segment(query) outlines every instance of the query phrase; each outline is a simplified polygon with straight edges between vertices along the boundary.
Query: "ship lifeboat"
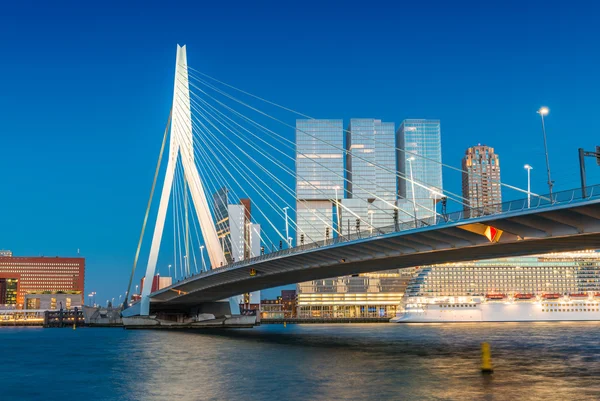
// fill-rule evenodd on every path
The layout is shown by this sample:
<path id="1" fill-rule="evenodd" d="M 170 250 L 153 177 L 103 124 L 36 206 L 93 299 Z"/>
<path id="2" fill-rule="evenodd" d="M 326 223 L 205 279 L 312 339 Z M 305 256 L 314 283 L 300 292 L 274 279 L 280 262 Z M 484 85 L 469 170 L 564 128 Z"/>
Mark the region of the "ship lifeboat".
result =
<path id="1" fill-rule="evenodd" d="M 514 297 L 515 300 L 529 300 L 535 297 L 534 296 L 533 294 L 523 294 L 517 293 L 519 294 L 515 294 Z"/>
<path id="2" fill-rule="evenodd" d="M 575 294 L 570 294 L 570 298 L 577 298 L 575 299 L 587 298 L 588 296 L 588 294 L 586 293 L 577 293 Z"/>
<path id="3" fill-rule="evenodd" d="M 552 293 L 554 294 L 543 294 L 542 298 L 545 299 L 559 299 L 561 295 L 556 293 Z"/>
<path id="4" fill-rule="evenodd" d="M 486 299 L 489 300 L 501 300 L 506 298 L 506 295 L 504 294 L 499 293 L 495 293 L 493 294 L 486 294 Z"/>

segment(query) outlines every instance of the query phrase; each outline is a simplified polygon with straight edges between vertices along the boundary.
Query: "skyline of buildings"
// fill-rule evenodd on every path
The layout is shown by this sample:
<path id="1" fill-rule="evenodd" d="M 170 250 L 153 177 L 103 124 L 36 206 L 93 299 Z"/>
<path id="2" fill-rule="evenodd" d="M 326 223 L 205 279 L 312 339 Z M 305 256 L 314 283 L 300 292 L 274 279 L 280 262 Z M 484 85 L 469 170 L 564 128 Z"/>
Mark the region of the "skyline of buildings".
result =
<path id="1" fill-rule="evenodd" d="M 439 120 L 405 120 L 396 132 L 395 123 L 372 119 L 350 119 L 346 130 L 342 129 L 342 120 L 296 120 L 296 172 L 298 245 L 305 243 L 307 232 L 313 242 L 333 237 L 333 226 L 337 231 L 336 235 L 344 235 L 434 216 L 437 199 L 432 194 L 442 192 L 441 158 L 441 133 Z M 296 285 L 298 318 L 391 318 L 396 314 L 412 271 L 411 269 L 395 269 L 386 271 L 302 282 Z M 341 163 L 344 171 L 342 177 L 331 173 L 338 170 Z M 344 191 L 340 191 L 342 179 Z M 413 182 L 407 185 L 406 178 Z M 313 190 L 307 189 L 312 184 Z"/>
<path id="2" fill-rule="evenodd" d="M 415 119 L 405 119 L 396 131 L 395 123 L 374 119 L 350 119 L 346 130 L 343 129 L 343 121 L 335 119 L 296 119 L 296 245 L 325 240 L 337 236 L 389 226 L 400 223 L 434 216 L 437 203 L 443 196 L 441 156 L 441 129 L 439 120 Z"/>
<path id="3" fill-rule="evenodd" d="M 229 196 L 229 190 L 223 187 L 213 194 L 214 209 L 216 218 L 215 224 L 219 240 L 227 261 L 230 263 L 241 260 L 260 255 L 261 251 L 261 225 L 256 223 L 252 223 L 251 217 L 252 201 L 248 198 L 241 198 L 237 204 L 230 203 Z"/>

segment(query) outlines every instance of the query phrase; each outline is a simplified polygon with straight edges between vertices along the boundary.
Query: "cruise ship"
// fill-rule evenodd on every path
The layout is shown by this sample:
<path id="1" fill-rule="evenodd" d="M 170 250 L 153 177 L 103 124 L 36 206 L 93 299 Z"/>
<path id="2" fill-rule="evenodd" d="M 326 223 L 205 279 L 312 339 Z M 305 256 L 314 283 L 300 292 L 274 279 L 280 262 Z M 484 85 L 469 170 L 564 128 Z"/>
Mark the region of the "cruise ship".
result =
<path id="1" fill-rule="evenodd" d="M 561 253 L 470 262 L 444 264 L 420 268 L 408 284 L 402 304 L 392 322 L 402 323 L 423 322 L 507 322 L 530 321 L 589 321 L 600 320 L 600 252 L 586 251 L 582 252 Z"/>

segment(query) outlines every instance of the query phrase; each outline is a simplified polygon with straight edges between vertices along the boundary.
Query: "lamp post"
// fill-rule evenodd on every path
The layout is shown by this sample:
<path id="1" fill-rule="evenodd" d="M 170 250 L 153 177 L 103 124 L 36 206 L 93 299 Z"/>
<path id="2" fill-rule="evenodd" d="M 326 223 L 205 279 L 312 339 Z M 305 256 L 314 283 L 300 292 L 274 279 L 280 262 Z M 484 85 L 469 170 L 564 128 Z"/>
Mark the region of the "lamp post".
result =
<path id="1" fill-rule="evenodd" d="M 202 270 L 205 271 L 206 271 L 206 266 L 204 256 L 204 252 L 205 245 L 201 245 L 200 247 L 202 263 Z"/>
<path id="2" fill-rule="evenodd" d="M 168 265 L 169 277 L 171 277 L 171 271 L 170 273 L 172 265 L 170 264 Z"/>
<path id="3" fill-rule="evenodd" d="M 90 305 L 91 306 L 93 306 L 93 302 L 92 299 L 93 295 L 91 294 L 92 293 L 88 294 Z"/>
<path id="4" fill-rule="evenodd" d="M 373 230 L 373 215 L 375 214 L 375 210 L 371 209 L 367 211 L 368 212 L 370 220 L 370 234 L 372 234 Z"/>
<path id="5" fill-rule="evenodd" d="M 413 209 L 414 215 L 415 227 L 416 229 L 417 221 L 416 206 L 415 193 L 412 163 L 415 159 L 414 157 L 410 157 L 406 160 L 409 162 L 409 167 L 411 186 Z"/>
<path id="6" fill-rule="evenodd" d="M 92 300 L 92 301 L 94 305 L 96 304 L 95 301 L 96 292 L 94 291 L 91 293 L 93 297 Z"/>
<path id="7" fill-rule="evenodd" d="M 287 206 L 283 208 L 283 209 L 285 213 L 285 220 L 286 236 L 286 240 L 289 249 L 289 245 L 290 246 L 288 238 L 289 238 L 289 228 L 288 219 L 288 215 L 287 211 L 289 207 Z"/>
<path id="8" fill-rule="evenodd" d="M 527 171 L 527 207 L 530 208 L 531 198 L 531 170 L 534 168 L 530 165 L 525 163 L 524 167 Z"/>
<path id="9" fill-rule="evenodd" d="M 548 115 L 549 111 L 548 107 L 542 107 L 536 112 L 541 115 L 542 128 L 544 143 L 546 163 L 547 169 L 548 181 L 549 193 L 551 202 L 553 202 L 552 198 L 552 194 L 553 182 L 551 178 L 551 172 L 549 163 L 549 159 L 545 127 L 544 116 Z"/>
<path id="10" fill-rule="evenodd" d="M 335 192 L 336 214 L 337 230 L 338 234 L 341 233 L 340 215 L 339 204 L 338 192 L 339 186 L 335 186 L 334 188 Z"/>

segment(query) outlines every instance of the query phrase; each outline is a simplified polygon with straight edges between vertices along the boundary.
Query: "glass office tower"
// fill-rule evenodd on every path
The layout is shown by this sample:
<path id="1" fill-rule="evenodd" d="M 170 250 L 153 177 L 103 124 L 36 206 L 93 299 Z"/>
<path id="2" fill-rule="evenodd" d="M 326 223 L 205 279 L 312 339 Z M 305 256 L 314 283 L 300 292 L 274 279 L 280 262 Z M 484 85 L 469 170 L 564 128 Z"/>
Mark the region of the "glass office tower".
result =
<path id="1" fill-rule="evenodd" d="M 351 119 L 346 134 L 346 148 L 348 152 L 346 156 L 347 175 L 350 182 L 346 183 L 347 189 L 346 198 L 342 202 L 343 206 L 342 215 L 342 230 L 346 233 L 350 229 L 350 233 L 358 229 L 356 219 L 360 219 L 360 230 L 368 230 L 371 226 L 378 227 L 393 225 L 394 206 L 397 195 L 396 158 L 395 148 L 396 144 L 395 123 L 373 119 Z"/>
<path id="2" fill-rule="evenodd" d="M 442 189 L 441 142 L 440 120 L 408 119 L 402 122 L 397 132 L 397 148 L 402 149 L 397 152 L 398 171 L 406 178 L 398 178 L 398 185 L 400 198 L 399 203 L 399 221 L 409 221 L 414 218 L 421 219 L 433 216 L 435 208 L 434 201 L 437 193 L 441 193 Z M 414 183 L 410 182 L 411 170 Z"/>
<path id="3" fill-rule="evenodd" d="M 297 228 L 296 233 L 296 244 L 309 243 L 323 240 L 334 236 L 334 218 L 332 201 L 336 198 L 341 199 L 344 195 L 344 143 L 343 124 L 342 120 L 308 120 L 298 119 L 296 123 L 296 196 L 297 200 L 296 215 Z"/>
<path id="4" fill-rule="evenodd" d="M 382 198 L 388 200 L 395 200 L 397 191 L 395 141 L 394 122 L 384 122 L 374 119 L 351 119 L 346 135 L 346 149 L 351 152 L 347 155 L 347 168 L 352 178 L 347 185 L 348 193 L 347 198 L 358 198 L 372 201 L 377 198 Z"/>

